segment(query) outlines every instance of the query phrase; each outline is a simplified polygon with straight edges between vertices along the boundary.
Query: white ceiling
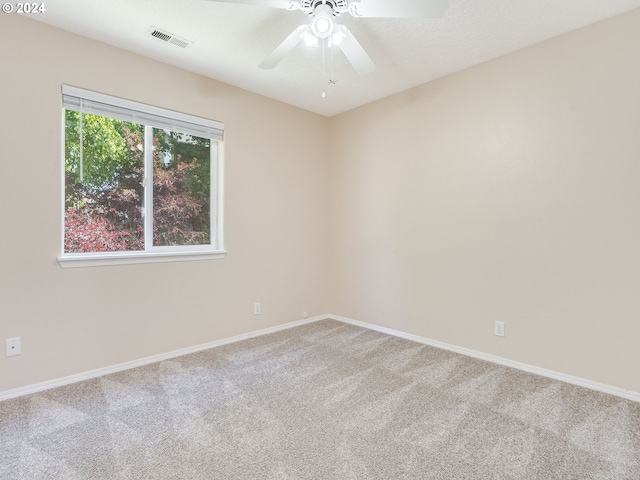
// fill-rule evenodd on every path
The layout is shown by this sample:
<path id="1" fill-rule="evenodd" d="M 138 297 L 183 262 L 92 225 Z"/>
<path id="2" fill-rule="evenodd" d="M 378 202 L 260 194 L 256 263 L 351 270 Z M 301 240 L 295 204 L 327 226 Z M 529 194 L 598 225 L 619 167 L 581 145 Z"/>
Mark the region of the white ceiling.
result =
<path id="1" fill-rule="evenodd" d="M 640 7 L 640 0 L 449 0 L 450 7 L 442 19 L 398 19 L 354 18 L 346 14 L 337 19 L 351 30 L 378 67 L 373 73 L 364 77 L 358 76 L 340 51 L 325 53 L 324 68 L 322 51 L 301 44 L 273 70 L 259 70 L 258 65 L 294 28 L 310 20 L 300 11 L 288 11 L 259 6 L 202 0 L 55 0 L 46 4 L 45 14 L 31 14 L 31 18 L 287 103 L 326 116 L 331 116 L 561 34 Z M 169 44 L 146 35 L 151 25 L 194 43 L 185 49 Z M 337 81 L 335 85 L 328 84 L 329 77 Z"/>

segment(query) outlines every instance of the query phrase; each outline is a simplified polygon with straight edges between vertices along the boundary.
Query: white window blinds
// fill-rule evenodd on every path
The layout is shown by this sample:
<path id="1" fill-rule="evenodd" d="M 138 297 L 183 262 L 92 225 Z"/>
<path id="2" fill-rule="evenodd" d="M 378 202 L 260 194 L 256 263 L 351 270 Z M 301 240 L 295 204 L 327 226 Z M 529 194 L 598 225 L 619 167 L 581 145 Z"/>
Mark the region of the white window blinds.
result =
<path id="1" fill-rule="evenodd" d="M 63 108 L 84 113 L 93 114 L 139 124 L 215 140 L 223 140 L 224 124 L 219 122 L 144 104 L 85 90 L 75 87 L 62 85 Z"/>

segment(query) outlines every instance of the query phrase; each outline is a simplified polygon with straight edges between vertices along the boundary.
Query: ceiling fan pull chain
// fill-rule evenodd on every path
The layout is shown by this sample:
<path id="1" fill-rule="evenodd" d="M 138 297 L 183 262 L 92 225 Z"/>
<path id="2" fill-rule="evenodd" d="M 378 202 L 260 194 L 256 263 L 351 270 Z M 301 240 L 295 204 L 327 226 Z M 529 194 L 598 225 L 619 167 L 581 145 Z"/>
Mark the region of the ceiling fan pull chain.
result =
<path id="1" fill-rule="evenodd" d="M 323 39 L 322 44 L 322 65 L 323 69 L 322 71 L 324 76 L 326 72 L 325 71 L 325 42 Z"/>
<path id="2" fill-rule="evenodd" d="M 322 43 L 322 77 L 324 77 L 326 73 L 325 64 L 325 54 L 326 50 L 325 49 L 325 42 L 323 38 Z M 323 89 L 321 94 L 322 98 L 326 98 L 326 91 Z"/>
<path id="3" fill-rule="evenodd" d="M 333 78 L 333 74 L 334 58 L 334 48 L 332 48 L 331 51 L 331 58 L 330 75 L 330 79 Z"/>

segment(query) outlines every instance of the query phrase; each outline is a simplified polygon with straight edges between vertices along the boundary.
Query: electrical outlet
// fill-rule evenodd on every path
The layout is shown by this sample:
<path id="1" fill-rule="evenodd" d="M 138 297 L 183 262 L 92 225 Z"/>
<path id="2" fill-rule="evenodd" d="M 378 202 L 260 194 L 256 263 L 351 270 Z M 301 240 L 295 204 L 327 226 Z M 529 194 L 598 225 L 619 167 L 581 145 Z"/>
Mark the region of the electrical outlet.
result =
<path id="1" fill-rule="evenodd" d="M 306 319 L 307 319 L 309 315 L 308 312 L 304 311 L 303 314 L 303 318 Z"/>
<path id="2" fill-rule="evenodd" d="M 20 337 L 16 337 L 14 338 L 6 339 L 6 357 L 16 356 L 21 354 L 21 344 Z"/>
<path id="3" fill-rule="evenodd" d="M 504 322 L 499 321 L 495 321 L 495 335 L 498 336 L 504 337 L 505 335 L 505 326 Z"/>
<path id="4" fill-rule="evenodd" d="M 254 303 L 254 315 L 260 315 L 261 313 L 261 308 L 260 303 Z"/>

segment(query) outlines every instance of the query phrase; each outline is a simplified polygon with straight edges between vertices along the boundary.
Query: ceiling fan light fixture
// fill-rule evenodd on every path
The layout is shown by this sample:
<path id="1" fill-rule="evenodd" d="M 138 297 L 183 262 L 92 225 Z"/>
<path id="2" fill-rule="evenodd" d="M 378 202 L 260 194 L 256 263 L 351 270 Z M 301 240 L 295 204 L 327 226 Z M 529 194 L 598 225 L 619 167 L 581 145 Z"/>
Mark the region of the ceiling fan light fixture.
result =
<path id="1" fill-rule="evenodd" d="M 334 29 L 334 23 L 330 16 L 324 13 L 319 13 L 313 20 L 311 24 L 311 28 L 315 36 L 322 39 L 329 37 L 332 33 Z"/>
<path id="2" fill-rule="evenodd" d="M 341 45 L 339 44 L 346 38 L 347 34 L 347 30 L 345 26 L 336 24 L 335 27 L 336 27 L 334 32 L 329 39 L 329 47 Z"/>
<path id="3" fill-rule="evenodd" d="M 317 47 L 318 45 L 318 38 L 312 30 L 311 26 L 308 26 L 300 35 L 301 40 L 308 46 L 311 47 Z"/>
<path id="4" fill-rule="evenodd" d="M 317 18 L 314 24 L 316 30 L 319 34 L 323 34 L 324 35 L 331 31 L 331 20 L 326 18 L 327 17 L 322 16 L 322 17 Z"/>

